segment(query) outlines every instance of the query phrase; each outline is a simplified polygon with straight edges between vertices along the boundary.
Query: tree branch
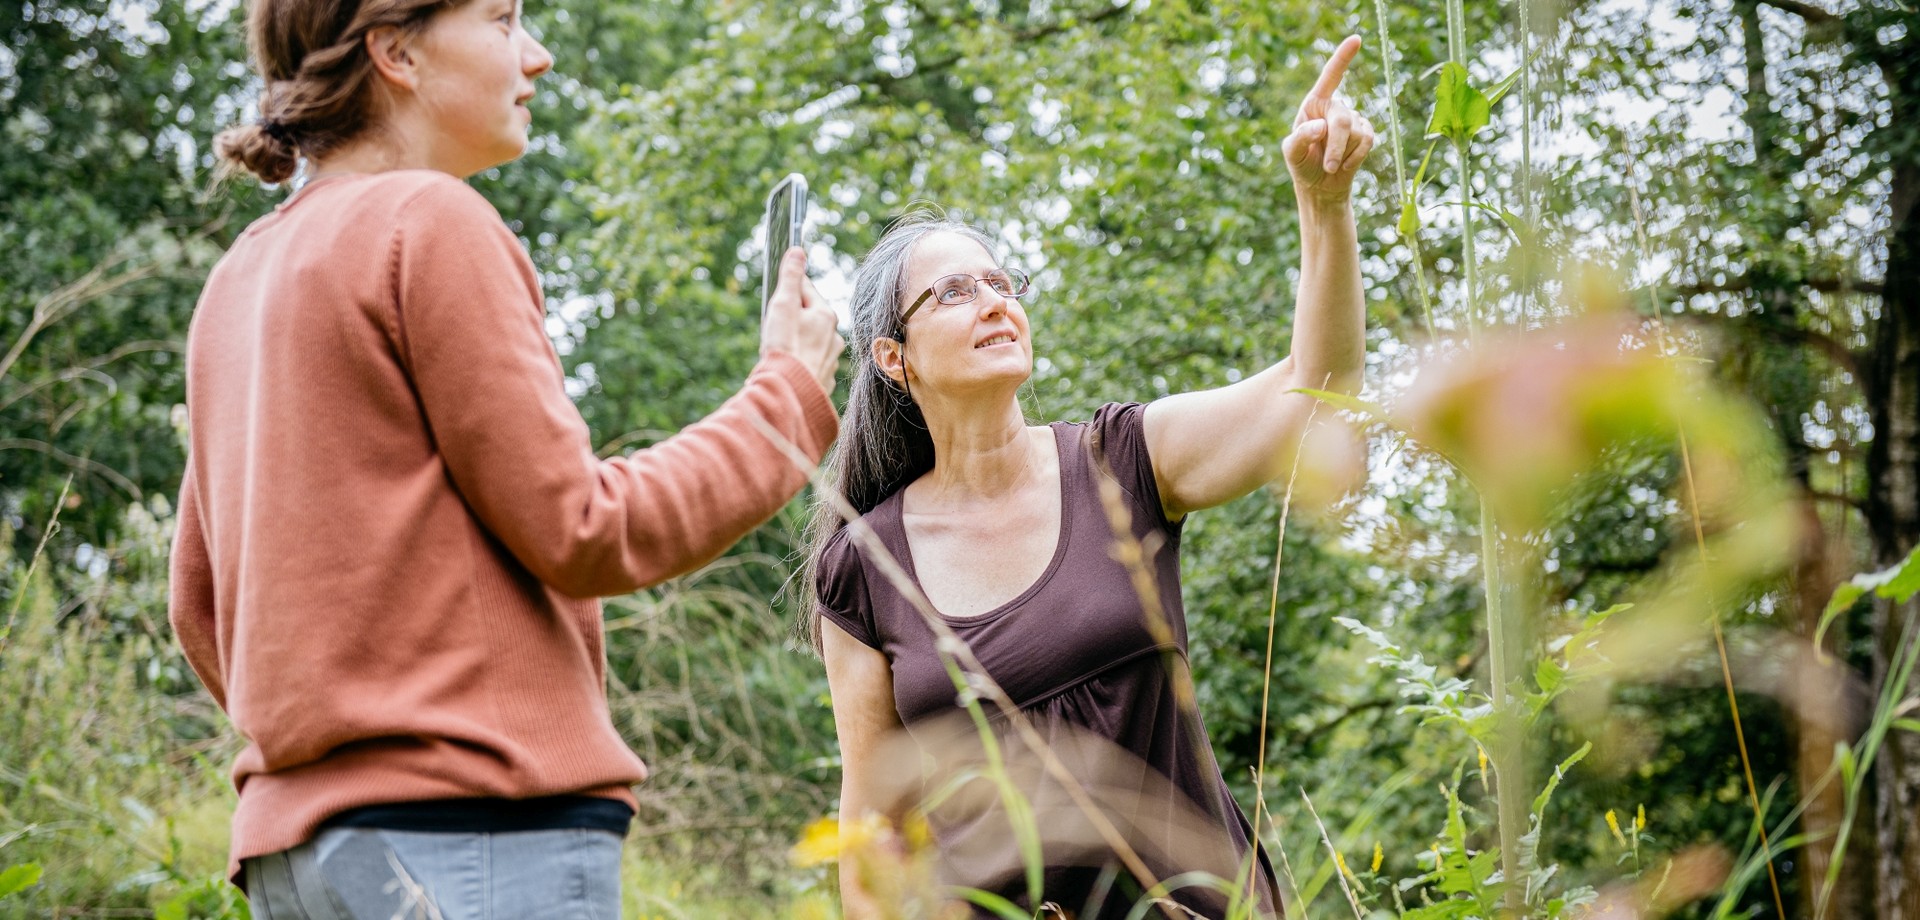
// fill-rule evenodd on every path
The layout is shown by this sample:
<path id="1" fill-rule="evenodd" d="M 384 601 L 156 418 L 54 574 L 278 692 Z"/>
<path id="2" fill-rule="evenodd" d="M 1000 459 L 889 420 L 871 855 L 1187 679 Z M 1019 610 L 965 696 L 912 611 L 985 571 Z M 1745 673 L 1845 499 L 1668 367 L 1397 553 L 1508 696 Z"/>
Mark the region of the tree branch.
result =
<path id="1" fill-rule="evenodd" d="M 1097 24 L 1133 10 L 1131 4 L 1111 6 L 1093 15 L 1082 18 L 1067 19 L 1016 32 L 1011 35 L 1009 41 L 1013 43 L 1025 43 L 1048 38 L 1078 27 Z M 870 82 L 878 85 L 883 92 L 895 84 L 917 77 L 938 72 L 944 70 L 965 59 L 965 53 L 956 53 L 946 57 L 924 63 L 917 63 L 913 71 L 903 75 L 877 73 L 863 80 L 857 78 L 854 82 Z"/>
<path id="2" fill-rule="evenodd" d="M 139 502 L 143 497 L 143 492 L 132 480 L 112 467 L 89 458 L 69 454 L 43 441 L 19 438 L 0 439 L 0 451 L 15 449 L 25 449 L 43 453 L 80 470 L 93 473 L 106 479 L 121 489 L 131 498 Z"/>
<path id="3" fill-rule="evenodd" d="M 1855 293 L 1877 296 L 1884 296 L 1884 284 L 1881 280 L 1846 277 L 1822 277 L 1797 278 L 1793 283 L 1801 287 L 1824 293 Z M 1686 297 L 1709 293 L 1747 293 L 1753 290 L 1752 282 L 1746 277 L 1736 277 L 1723 282 L 1702 282 L 1686 285 L 1661 285 L 1660 290 Z M 1647 292 L 1645 288 L 1634 293 L 1643 300 Z"/>
<path id="4" fill-rule="evenodd" d="M 1811 489 L 1804 490 L 1805 497 L 1813 501 L 1836 504 L 1856 510 L 1862 510 L 1863 502 L 1850 496 L 1838 493 Z"/>
<path id="5" fill-rule="evenodd" d="M 110 273 L 132 259 L 131 254 L 123 252 L 97 264 L 78 279 L 46 295 L 36 302 L 29 323 L 0 361 L 0 378 L 4 377 L 39 332 L 63 319 L 81 306 L 131 284 L 160 273 L 163 267 L 156 262 L 133 267 L 115 274 Z"/>
<path id="6" fill-rule="evenodd" d="M 1349 719 L 1362 713 L 1387 707 L 1399 701 L 1398 696 L 1388 698 L 1377 698 L 1351 704 L 1341 709 L 1328 719 L 1293 736 L 1292 743 L 1302 748 L 1312 744 L 1319 737 L 1331 731 Z"/>
<path id="7" fill-rule="evenodd" d="M 1681 319 L 1704 324 L 1707 320 L 1740 321 L 1742 327 L 1786 344 L 1803 346 L 1823 354 L 1836 365 L 1857 377 L 1860 373 L 1860 355 L 1830 335 L 1812 329 L 1772 322 L 1754 322 L 1745 317 L 1733 317 L 1718 313 L 1690 313 L 1682 314 Z"/>
<path id="8" fill-rule="evenodd" d="M 1839 16 L 1801 0 L 1758 0 L 1764 5 L 1773 7 L 1799 16 L 1810 25 L 1822 25 L 1844 21 L 1844 17 Z"/>
<path id="9" fill-rule="evenodd" d="M 1903 52 L 1898 44 L 1891 46 L 1882 43 L 1870 20 L 1833 13 L 1803 0 L 1755 0 L 1759 4 L 1769 6 L 1800 17 L 1810 29 L 1826 28 L 1838 32 L 1854 45 L 1868 59 L 1880 67 L 1884 76 L 1891 77 L 1888 68 L 1898 62 Z"/>

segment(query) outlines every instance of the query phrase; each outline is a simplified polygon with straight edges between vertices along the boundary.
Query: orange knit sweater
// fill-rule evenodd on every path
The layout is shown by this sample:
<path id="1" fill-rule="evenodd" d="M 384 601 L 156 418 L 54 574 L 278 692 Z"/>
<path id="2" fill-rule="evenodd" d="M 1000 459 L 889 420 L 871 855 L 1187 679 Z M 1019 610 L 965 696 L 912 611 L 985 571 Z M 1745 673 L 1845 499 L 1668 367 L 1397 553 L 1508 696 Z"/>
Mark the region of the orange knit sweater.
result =
<path id="1" fill-rule="evenodd" d="M 799 360 L 776 351 L 754 368 L 741 392 L 707 418 L 654 448 L 598 460 L 545 332 L 541 292 L 528 257 L 491 205 L 464 183 L 435 171 L 400 171 L 320 180 L 248 228 L 212 272 L 191 323 L 187 350 L 190 445 L 171 563 L 170 618 L 191 665 L 248 743 L 231 769 L 240 800 L 233 821 L 232 862 L 301 844 L 327 816 L 361 805 L 456 797 L 589 793 L 627 800 L 647 770 L 614 730 L 605 697 L 600 596 L 623 593 L 696 569 L 773 515 L 806 481 L 754 418 L 817 461 L 838 431 L 830 398 Z"/>

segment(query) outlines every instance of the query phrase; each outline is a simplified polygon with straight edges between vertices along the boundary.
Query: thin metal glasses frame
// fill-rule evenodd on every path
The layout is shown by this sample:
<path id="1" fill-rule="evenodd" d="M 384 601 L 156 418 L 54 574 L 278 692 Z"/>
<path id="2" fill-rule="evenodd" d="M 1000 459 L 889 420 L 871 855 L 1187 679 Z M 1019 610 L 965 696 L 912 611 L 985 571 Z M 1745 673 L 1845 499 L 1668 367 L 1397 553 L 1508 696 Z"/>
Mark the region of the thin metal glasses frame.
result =
<path id="1" fill-rule="evenodd" d="M 968 303 L 977 297 L 978 283 L 984 281 L 1003 297 L 1016 300 L 1031 290 L 1030 276 L 1016 268 L 1001 268 L 983 277 L 960 274 L 942 276 L 924 291 L 900 317 L 899 322 L 902 327 L 919 307 L 945 283 L 955 278 L 966 278 L 970 283 L 964 299 L 953 301 L 937 301 L 942 305 L 958 305 Z M 1003 290 L 993 282 L 1003 279 L 1009 283 L 1008 290 Z"/>

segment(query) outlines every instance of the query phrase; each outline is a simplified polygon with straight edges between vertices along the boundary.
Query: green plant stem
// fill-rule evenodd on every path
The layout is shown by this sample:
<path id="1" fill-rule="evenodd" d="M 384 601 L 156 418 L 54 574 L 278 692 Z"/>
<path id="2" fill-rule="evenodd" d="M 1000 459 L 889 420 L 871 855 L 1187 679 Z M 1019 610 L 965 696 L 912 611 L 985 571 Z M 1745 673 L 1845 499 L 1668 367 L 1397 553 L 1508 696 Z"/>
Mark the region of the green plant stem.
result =
<path id="1" fill-rule="evenodd" d="M 1320 403 L 1317 399 L 1311 408 L 1294 455 L 1282 504 L 1276 542 L 1263 673 L 1262 698 L 1258 737 L 1258 752 L 1255 771 L 1255 790 L 1256 808 L 1252 823 L 1254 844 L 1258 844 L 1262 819 L 1269 815 L 1264 797 L 1273 651 L 1277 626 L 1277 604 L 1281 570 L 1284 559 L 1284 544 L 1301 458 L 1305 452 L 1305 439 L 1315 420 Z M 1252 893 L 1257 880 L 1258 860 L 1251 860 L 1247 868 L 1246 884 L 1241 890 Z"/>
<path id="2" fill-rule="evenodd" d="M 1447 0 L 1448 57 L 1452 62 L 1465 66 L 1464 12 L 1462 0 Z"/>
<path id="3" fill-rule="evenodd" d="M 5 650 L 17 621 L 17 616 L 49 539 L 59 528 L 58 522 L 74 477 L 71 473 L 65 481 L 55 503 L 47 524 L 30 560 L 27 569 L 16 588 L 16 593 L 5 624 L 0 627 L 0 650 Z"/>
<path id="4" fill-rule="evenodd" d="M 1521 303 L 1522 317 L 1530 317 L 1532 310 L 1538 230 L 1534 205 L 1534 186 L 1531 151 L 1534 98 L 1531 80 L 1532 34 L 1529 0 L 1518 0 L 1521 45 L 1519 86 L 1522 106 L 1521 133 L 1521 222 L 1531 237 L 1520 241 Z"/>
<path id="5" fill-rule="evenodd" d="M 1024 866 L 1029 903 L 1041 903 L 1044 872 L 1040 836 L 1031 804 L 1008 773 L 1004 756 L 995 733 L 957 660 L 943 656 L 943 664 L 960 697 L 980 739 L 987 764 L 988 777 L 995 787 L 1006 810 Z"/>
<path id="6" fill-rule="evenodd" d="M 1511 653 L 1514 629 L 1507 623 L 1498 524 L 1482 492 L 1478 504 L 1481 539 L 1482 574 L 1487 616 L 1491 697 L 1495 714 L 1495 742 L 1490 753 L 1495 769 L 1495 793 L 1503 874 L 1508 882 L 1506 899 L 1508 910 L 1517 914 L 1523 907 L 1524 888 L 1517 845 L 1526 827 L 1525 803 L 1521 801 L 1525 756 L 1524 744 L 1507 692 L 1514 673 Z M 1462 251 L 1462 298 L 1471 342 L 1479 344 L 1480 318 L 1478 314 L 1474 208 L 1471 161 L 1466 143 L 1454 142 L 1459 181 Z M 1449 54 L 1453 62 L 1465 68 L 1463 0 L 1448 0 Z"/>
<path id="7" fill-rule="evenodd" d="M 1506 900 L 1509 911 L 1521 912 L 1525 890 L 1518 843 L 1526 833 L 1527 819 L 1524 792 L 1528 787 L 1526 773 L 1527 754 L 1524 734 L 1508 691 L 1514 672 L 1513 647 L 1518 625 L 1510 622 L 1497 521 L 1483 496 L 1479 500 L 1483 589 L 1486 599 L 1491 697 L 1494 713 L 1494 736 L 1489 755 L 1494 767 L 1493 794 L 1496 802 L 1503 874 L 1508 881 Z"/>
<path id="8" fill-rule="evenodd" d="M 1469 155 L 1465 146 L 1456 144 L 1454 148 L 1457 156 L 1460 185 L 1460 210 L 1462 225 L 1462 271 L 1463 305 L 1468 321 L 1470 341 L 1478 345 L 1480 326 L 1477 298 L 1477 271 L 1474 238 L 1474 204 L 1471 186 L 1471 169 Z"/>
<path id="9" fill-rule="evenodd" d="M 1374 0 L 1376 23 L 1382 57 L 1391 153 L 1396 185 L 1403 207 L 1411 205 L 1417 208 L 1418 189 L 1411 185 L 1405 169 L 1402 130 L 1398 107 L 1398 94 L 1394 83 L 1392 49 L 1385 0 Z M 1424 272 L 1424 262 L 1418 239 L 1418 227 L 1406 237 L 1416 278 L 1415 287 L 1430 340 L 1438 336 Z"/>

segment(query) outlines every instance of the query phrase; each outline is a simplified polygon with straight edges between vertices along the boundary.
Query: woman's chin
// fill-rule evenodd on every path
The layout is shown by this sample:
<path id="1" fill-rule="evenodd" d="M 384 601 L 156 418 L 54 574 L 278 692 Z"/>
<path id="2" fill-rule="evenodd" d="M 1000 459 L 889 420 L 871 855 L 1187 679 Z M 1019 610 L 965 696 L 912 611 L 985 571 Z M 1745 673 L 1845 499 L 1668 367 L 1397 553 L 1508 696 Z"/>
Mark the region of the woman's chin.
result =
<path id="1" fill-rule="evenodd" d="M 1007 362 L 1007 366 L 987 369 L 976 380 L 978 390 L 1014 392 L 1029 381 L 1032 375 L 1031 361 L 1026 361 L 1017 365 L 1012 362 Z"/>

